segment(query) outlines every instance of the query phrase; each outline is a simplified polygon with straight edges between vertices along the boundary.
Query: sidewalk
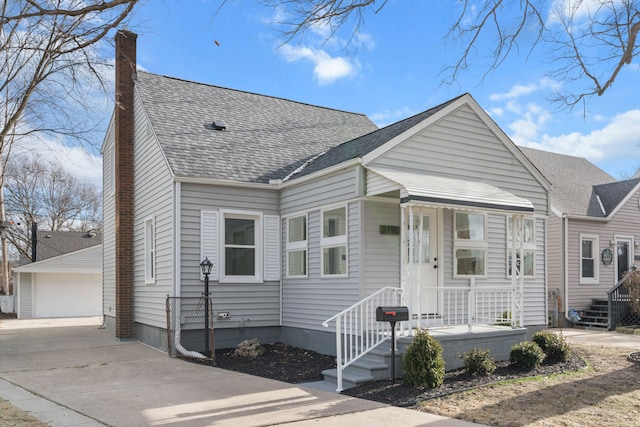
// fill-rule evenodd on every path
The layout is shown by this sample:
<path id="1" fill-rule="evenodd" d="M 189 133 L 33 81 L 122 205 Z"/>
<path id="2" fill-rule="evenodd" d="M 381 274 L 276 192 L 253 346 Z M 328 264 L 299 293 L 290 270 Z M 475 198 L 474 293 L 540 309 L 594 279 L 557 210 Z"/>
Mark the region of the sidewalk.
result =
<path id="1" fill-rule="evenodd" d="M 123 342 L 116 340 L 111 332 L 97 328 L 96 319 L 87 321 L 57 319 L 40 321 L 4 320 L 0 323 L 0 397 L 53 426 L 161 426 L 168 425 L 191 426 L 269 426 L 285 424 L 295 426 L 375 426 L 400 425 L 404 427 L 417 426 L 471 426 L 475 424 L 354 398 L 339 394 L 200 365 L 170 358 L 164 353 L 135 341 Z"/>

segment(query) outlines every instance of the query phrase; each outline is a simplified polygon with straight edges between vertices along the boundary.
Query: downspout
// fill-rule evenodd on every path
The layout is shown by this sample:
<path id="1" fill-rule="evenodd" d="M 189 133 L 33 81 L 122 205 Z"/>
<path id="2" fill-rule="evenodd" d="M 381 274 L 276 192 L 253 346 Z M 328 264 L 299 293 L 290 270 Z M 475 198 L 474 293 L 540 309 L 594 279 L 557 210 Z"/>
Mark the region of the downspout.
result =
<path id="1" fill-rule="evenodd" d="M 569 297 L 568 293 L 569 291 L 568 266 L 568 218 L 565 214 L 563 217 L 564 221 L 564 241 L 563 248 L 564 258 L 563 262 L 564 262 L 563 268 L 564 274 L 564 315 L 566 320 L 571 321 L 569 317 Z"/>
<path id="2" fill-rule="evenodd" d="M 180 266 L 181 254 L 180 246 L 181 226 L 181 186 L 180 182 L 174 182 L 174 189 L 173 199 L 174 207 L 174 234 L 173 238 L 174 242 L 174 250 L 175 256 L 173 261 L 174 263 L 174 297 L 181 297 L 181 270 Z M 188 350 L 183 347 L 181 343 L 181 309 L 180 304 L 175 304 L 174 311 L 174 345 L 176 350 L 184 356 L 200 359 L 206 359 L 206 357 L 200 353 Z"/>

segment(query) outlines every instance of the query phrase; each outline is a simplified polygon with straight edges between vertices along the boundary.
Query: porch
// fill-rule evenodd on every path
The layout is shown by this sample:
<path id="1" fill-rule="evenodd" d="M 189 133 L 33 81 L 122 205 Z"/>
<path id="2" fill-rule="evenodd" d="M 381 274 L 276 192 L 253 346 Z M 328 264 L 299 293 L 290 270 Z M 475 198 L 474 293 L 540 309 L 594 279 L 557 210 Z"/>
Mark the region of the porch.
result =
<path id="1" fill-rule="evenodd" d="M 459 356 L 475 347 L 487 349 L 496 360 L 508 360 L 511 347 L 526 339 L 527 329 L 516 325 L 521 325 L 518 314 L 522 311 L 514 289 L 502 287 L 478 287 L 474 285 L 462 288 L 439 288 L 430 290 L 431 297 L 441 298 L 445 308 L 437 314 L 409 315 L 409 321 L 396 323 L 394 333 L 391 322 L 377 322 L 375 314 L 377 307 L 405 306 L 405 294 L 401 288 L 386 287 L 341 312 L 323 323 L 324 327 L 335 326 L 337 368 L 323 372 L 325 379 L 334 383 L 338 391 L 372 381 L 391 378 L 392 356 L 391 347 L 394 336 L 396 340 L 396 377 L 402 377 L 401 361 L 403 352 L 412 341 L 415 330 L 425 329 L 442 344 L 446 370 L 452 370 L 464 366 Z M 516 322 L 512 322 L 512 313 L 516 313 Z"/>

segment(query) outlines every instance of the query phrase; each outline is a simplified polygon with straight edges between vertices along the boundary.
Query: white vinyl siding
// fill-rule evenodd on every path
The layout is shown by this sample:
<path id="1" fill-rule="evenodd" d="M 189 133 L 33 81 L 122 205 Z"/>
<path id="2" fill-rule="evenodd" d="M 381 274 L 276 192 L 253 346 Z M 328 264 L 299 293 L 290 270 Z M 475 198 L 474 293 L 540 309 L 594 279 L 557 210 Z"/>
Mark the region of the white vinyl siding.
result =
<path id="1" fill-rule="evenodd" d="M 180 281 L 181 297 L 198 297 L 204 292 L 199 265 L 206 255 L 215 266 L 222 243 L 222 229 L 219 225 L 222 211 L 262 212 L 265 235 L 273 235 L 273 230 L 269 232 L 270 217 L 276 218 L 278 213 L 278 191 L 245 188 L 181 183 L 180 249 Z M 210 290 L 214 304 L 215 313 L 219 311 L 229 312 L 229 318 L 222 321 L 217 321 L 216 328 L 226 328 L 276 326 L 280 324 L 280 280 L 272 280 L 271 266 L 274 255 L 279 265 L 275 269 L 280 270 L 280 254 L 271 255 L 265 254 L 265 269 L 263 282 L 224 283 L 210 276 Z M 218 245 L 215 253 L 203 249 L 202 236 L 203 211 L 205 217 L 209 214 L 218 213 Z M 276 246 L 280 248 L 281 234 L 278 230 L 278 237 L 275 243 L 266 242 L 265 247 Z M 224 272 L 219 264 L 219 276 Z M 211 236 L 210 232 L 204 231 L 204 236 Z"/>
<path id="2" fill-rule="evenodd" d="M 173 179 L 166 161 L 152 132 L 149 132 L 149 123 L 143 107 L 136 95 L 135 102 L 135 126 L 134 133 L 136 142 L 134 146 L 134 219 L 134 282 L 135 322 L 166 329 L 166 296 L 174 294 L 174 259 L 174 195 Z M 147 257 L 145 233 L 145 222 L 149 217 L 154 217 L 154 286 L 147 286 Z"/>
<path id="3" fill-rule="evenodd" d="M 599 251 L 599 237 L 596 235 L 580 234 L 580 284 L 599 284 L 599 259 L 598 255 Z"/>
<path id="4" fill-rule="evenodd" d="M 479 117 L 471 107 L 464 105 L 402 143 L 373 161 L 367 166 L 400 170 L 408 172 L 425 173 L 432 175 L 470 181 L 480 181 L 500 188 L 517 196 L 526 198 L 532 202 L 537 214 L 545 215 L 548 210 L 547 194 L 542 184 L 538 183 L 530 171 L 520 162 L 514 158 L 514 152 L 510 151 L 496 135 Z"/>
<path id="5" fill-rule="evenodd" d="M 111 317 L 115 317 L 116 306 L 115 303 L 115 194 L 111 191 L 105 191 L 103 194 L 103 246 L 104 254 L 102 263 L 103 273 L 103 314 Z M 109 189 L 115 187 L 115 177 L 113 172 L 114 164 L 114 157 L 110 153 L 114 152 L 115 135 L 114 134 L 114 121 L 112 117 L 108 128 L 103 146 L 103 188 Z"/>

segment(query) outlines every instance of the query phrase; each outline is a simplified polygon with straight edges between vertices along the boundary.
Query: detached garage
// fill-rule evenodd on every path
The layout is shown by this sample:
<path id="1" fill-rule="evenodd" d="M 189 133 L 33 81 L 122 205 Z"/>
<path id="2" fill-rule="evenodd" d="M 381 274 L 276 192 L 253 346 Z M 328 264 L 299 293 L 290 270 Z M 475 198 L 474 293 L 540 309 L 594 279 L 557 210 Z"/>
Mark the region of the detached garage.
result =
<path id="1" fill-rule="evenodd" d="M 18 318 L 44 318 L 69 317 L 102 316 L 102 244 L 101 244 L 21 266 L 14 269 L 14 283 L 16 291 L 16 312 Z"/>

